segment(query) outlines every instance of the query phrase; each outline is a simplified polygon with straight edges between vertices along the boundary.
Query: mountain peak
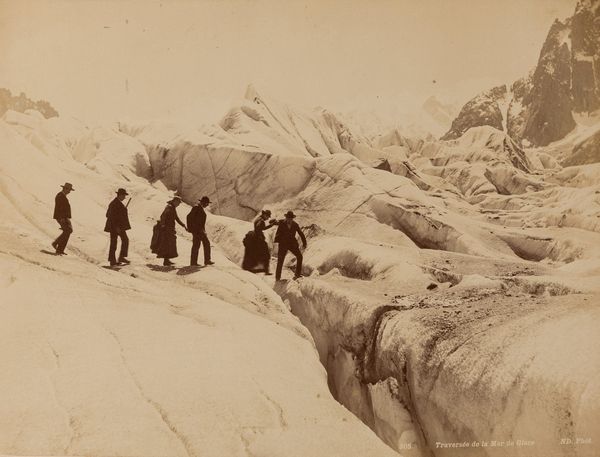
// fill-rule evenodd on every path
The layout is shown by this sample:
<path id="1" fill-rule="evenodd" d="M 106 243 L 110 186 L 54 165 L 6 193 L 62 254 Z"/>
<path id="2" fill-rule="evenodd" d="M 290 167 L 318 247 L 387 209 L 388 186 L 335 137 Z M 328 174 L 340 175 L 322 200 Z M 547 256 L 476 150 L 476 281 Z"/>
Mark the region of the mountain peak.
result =
<path id="1" fill-rule="evenodd" d="M 472 99 L 464 106 L 452 125 L 452 129 L 442 139 L 456 138 L 472 127 L 480 125 L 491 125 L 501 129 L 504 125 L 510 136 L 517 141 L 526 140 L 537 146 L 543 146 L 565 137 L 576 126 L 573 113 L 587 113 L 600 109 L 600 75 L 595 67 L 600 59 L 600 0 L 580 0 L 572 16 L 562 21 L 556 18 L 549 30 L 534 71 L 530 78 L 522 78 L 513 84 L 504 102 L 497 102 L 484 92 Z M 507 109 L 505 113 L 501 108 L 507 104 Z"/>

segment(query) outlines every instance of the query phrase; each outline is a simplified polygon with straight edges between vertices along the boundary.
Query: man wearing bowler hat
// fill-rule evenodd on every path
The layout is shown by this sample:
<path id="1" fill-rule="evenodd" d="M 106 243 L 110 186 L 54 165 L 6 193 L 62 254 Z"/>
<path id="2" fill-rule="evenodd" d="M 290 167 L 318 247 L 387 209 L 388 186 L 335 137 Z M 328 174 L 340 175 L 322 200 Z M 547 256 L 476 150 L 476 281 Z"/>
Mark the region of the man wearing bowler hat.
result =
<path id="1" fill-rule="evenodd" d="M 131 229 L 130 223 L 128 217 L 128 211 L 127 206 L 123 204 L 123 201 L 128 194 L 125 189 L 119 188 L 116 193 L 116 197 L 109 204 L 106 214 L 107 218 L 104 231 L 110 233 L 110 243 L 108 260 L 111 266 L 116 266 L 122 264 L 129 264 L 130 262 L 127 258 L 128 252 L 129 240 L 126 231 Z M 121 247 L 118 261 L 116 257 L 117 238 L 121 238 Z"/>
<path id="2" fill-rule="evenodd" d="M 274 241 L 279 243 L 277 264 L 276 271 L 276 279 L 278 282 L 281 278 L 281 274 L 286 254 L 289 251 L 296 256 L 297 261 L 294 279 L 301 277 L 303 256 L 299 249 L 298 242 L 296 238 L 296 233 L 301 237 L 304 249 L 308 245 L 305 237 L 298 224 L 294 221 L 295 215 L 292 211 L 288 211 L 285 215 L 285 220 L 279 222 L 278 228 L 275 237 Z"/>
<path id="3" fill-rule="evenodd" d="M 70 192 L 74 190 L 72 184 L 67 182 L 62 186 L 62 190 L 55 197 L 55 204 L 53 218 L 59 223 L 62 233 L 56 238 L 52 244 L 55 250 L 57 255 L 67 255 L 64 251 L 70 236 L 73 231 L 71 221 L 71 208 L 67 196 Z"/>
<path id="4" fill-rule="evenodd" d="M 199 266 L 198 261 L 198 256 L 200 245 L 201 243 L 203 247 L 204 263 L 206 266 L 215 264 L 211 259 L 211 247 L 206 232 L 206 221 L 207 215 L 205 209 L 210 203 L 208 196 L 203 196 L 195 206 L 191 210 L 187 217 L 187 226 L 188 230 L 193 236 L 193 242 L 191 250 L 190 266 Z"/>

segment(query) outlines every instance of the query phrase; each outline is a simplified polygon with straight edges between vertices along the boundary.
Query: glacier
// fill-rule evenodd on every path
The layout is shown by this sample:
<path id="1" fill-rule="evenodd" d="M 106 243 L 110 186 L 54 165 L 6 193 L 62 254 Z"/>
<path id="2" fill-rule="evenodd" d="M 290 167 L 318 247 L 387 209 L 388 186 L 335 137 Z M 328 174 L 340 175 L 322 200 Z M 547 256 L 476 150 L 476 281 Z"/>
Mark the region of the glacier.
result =
<path id="1" fill-rule="evenodd" d="M 342 114 L 320 108 L 308 113 L 276 101 L 250 86 L 241 100 L 215 125 L 183 126 L 166 123 L 122 121 L 90 127 L 68 118 L 45 119 L 34 112 L 7 112 L 0 121 L 2 233 L 3 294 L 1 359 L 3 363 L 0 453 L 64 455 L 277 455 L 546 456 L 554 452 L 586 457 L 600 451 L 597 443 L 565 447 L 560 440 L 594 437 L 600 412 L 600 357 L 598 353 L 600 238 L 597 164 L 560 165 L 568 151 L 568 138 L 547 147 L 523 148 L 502 131 L 489 126 L 473 127 L 459 138 L 443 141 L 391 131 L 357 131 Z M 290 281 L 294 260 L 288 258 L 283 282 L 240 270 L 243 236 L 251 227 L 251 219 L 265 207 L 278 216 L 293 208 L 309 239 L 302 280 Z M 204 194 L 214 202 L 207 222 L 217 265 L 197 270 L 186 267 L 190 236 L 180 231 L 178 269 L 164 270 L 148 251 L 153 223 L 174 192 L 191 205 Z M 131 193 L 132 264 L 117 271 L 102 268 L 108 244 L 103 227 L 105 206 L 118 186 Z M 52 197 L 62 182 L 73 182 L 74 231 L 67 257 L 60 258 L 44 253 L 57 229 L 50 219 Z M 596 128 L 580 129 L 573 143 L 591 139 Z"/>

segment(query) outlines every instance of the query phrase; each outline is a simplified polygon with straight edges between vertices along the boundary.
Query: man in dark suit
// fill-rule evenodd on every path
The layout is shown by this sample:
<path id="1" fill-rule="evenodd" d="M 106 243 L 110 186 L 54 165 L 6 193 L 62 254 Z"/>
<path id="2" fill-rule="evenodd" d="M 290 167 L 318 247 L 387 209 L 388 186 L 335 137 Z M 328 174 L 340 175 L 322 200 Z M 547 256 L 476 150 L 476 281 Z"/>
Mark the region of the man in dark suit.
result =
<path id="1" fill-rule="evenodd" d="M 296 238 L 297 233 L 300 237 L 305 249 L 307 245 L 306 238 L 299 226 L 294 220 L 295 216 L 292 211 L 288 211 L 285 215 L 285 220 L 280 221 L 275 237 L 275 242 L 279 243 L 277 264 L 276 271 L 276 281 L 280 280 L 285 257 L 288 251 L 295 255 L 297 260 L 296 269 L 294 280 L 302 276 L 302 265 L 303 257 Z"/>
<path id="2" fill-rule="evenodd" d="M 130 262 L 127 258 L 128 252 L 129 240 L 126 231 L 131 228 L 128 217 L 128 212 L 127 208 L 122 202 L 128 194 L 124 188 L 117 189 L 117 195 L 109 204 L 106 214 L 107 218 L 104 231 L 110 233 L 110 243 L 108 260 L 111 266 L 116 266 L 122 264 L 129 264 Z M 118 260 L 116 258 L 116 251 L 118 238 L 122 239 L 120 253 Z"/>
<path id="3" fill-rule="evenodd" d="M 187 221 L 188 231 L 192 233 L 193 237 L 193 242 L 191 250 L 191 255 L 190 266 L 198 266 L 198 256 L 200 245 L 201 243 L 203 246 L 204 258 L 204 265 L 212 265 L 215 263 L 211 259 L 211 250 L 210 243 L 207 236 L 205 227 L 207 215 L 204 209 L 211 203 L 207 196 L 203 196 L 198 203 L 198 204 L 193 207 L 187 217 Z"/>
<path id="4" fill-rule="evenodd" d="M 55 204 L 53 217 L 59 224 L 62 232 L 52 244 L 55 250 L 57 255 L 67 255 L 64 251 L 70 236 L 73 231 L 71 221 L 71 208 L 67 196 L 70 192 L 74 190 L 72 184 L 67 182 L 62 186 L 62 190 L 55 196 Z"/>

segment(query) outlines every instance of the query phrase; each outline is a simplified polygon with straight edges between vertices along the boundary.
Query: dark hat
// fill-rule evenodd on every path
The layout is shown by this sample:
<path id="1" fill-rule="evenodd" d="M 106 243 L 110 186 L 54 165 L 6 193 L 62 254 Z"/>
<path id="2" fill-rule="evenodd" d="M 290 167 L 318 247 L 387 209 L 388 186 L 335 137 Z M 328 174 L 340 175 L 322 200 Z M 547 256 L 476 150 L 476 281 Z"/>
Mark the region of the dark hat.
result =
<path id="1" fill-rule="evenodd" d="M 200 200 L 201 203 L 211 203 L 208 197 L 207 196 L 203 196 Z"/>
<path id="2" fill-rule="evenodd" d="M 177 196 L 174 196 L 168 203 L 180 202 L 182 201 L 181 197 Z"/>
<path id="3" fill-rule="evenodd" d="M 129 195 L 127 191 L 123 188 L 119 188 L 116 193 L 119 195 Z"/>
<path id="4" fill-rule="evenodd" d="M 61 186 L 63 189 L 67 189 L 73 191 L 74 191 L 74 189 L 71 183 L 67 182 L 65 184 Z"/>
<path id="5" fill-rule="evenodd" d="M 271 211 L 267 209 L 261 211 L 261 214 L 266 215 L 268 217 L 272 216 L 271 215 Z"/>
<path id="6" fill-rule="evenodd" d="M 288 211 L 285 215 L 286 218 L 294 218 L 296 217 L 294 213 L 290 210 L 291 211 Z"/>

